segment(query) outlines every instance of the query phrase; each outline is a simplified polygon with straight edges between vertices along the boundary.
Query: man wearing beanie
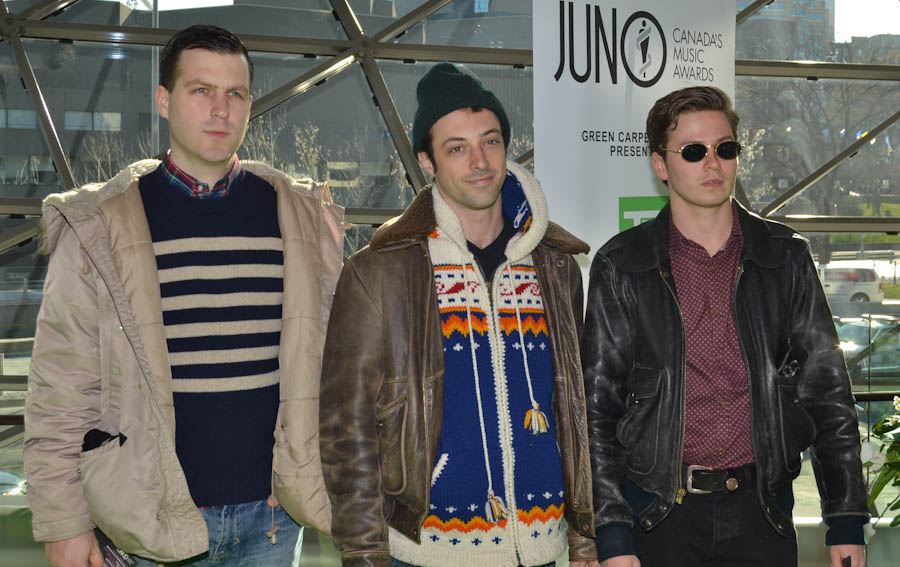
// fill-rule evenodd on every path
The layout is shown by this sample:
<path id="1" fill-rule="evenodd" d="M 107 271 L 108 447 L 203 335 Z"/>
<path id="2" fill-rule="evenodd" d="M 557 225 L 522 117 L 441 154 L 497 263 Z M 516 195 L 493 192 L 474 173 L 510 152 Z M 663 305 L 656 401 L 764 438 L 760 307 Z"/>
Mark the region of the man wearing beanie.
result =
<path id="1" fill-rule="evenodd" d="M 431 68 L 419 82 L 412 143 L 421 164 L 433 179 L 403 214 L 380 227 L 368 246 L 345 262 L 334 300 L 325 345 L 320 403 L 320 435 L 323 469 L 333 512 L 332 534 L 345 566 L 424 567 L 552 565 L 568 546 L 572 566 L 595 565 L 589 458 L 578 337 L 582 322 L 582 274 L 572 255 L 589 251 L 587 245 L 548 220 L 547 203 L 539 183 L 527 170 L 505 159 L 511 128 L 501 102 L 470 73 L 446 62 Z"/>

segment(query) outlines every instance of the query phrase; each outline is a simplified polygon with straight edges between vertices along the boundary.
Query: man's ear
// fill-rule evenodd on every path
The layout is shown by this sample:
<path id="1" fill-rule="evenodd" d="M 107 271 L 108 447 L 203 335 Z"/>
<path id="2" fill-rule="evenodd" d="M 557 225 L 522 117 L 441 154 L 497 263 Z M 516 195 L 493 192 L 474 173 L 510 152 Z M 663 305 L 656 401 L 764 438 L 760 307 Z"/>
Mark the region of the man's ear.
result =
<path id="1" fill-rule="evenodd" d="M 434 165 L 431 160 L 427 152 L 423 151 L 419 151 L 417 155 L 418 160 L 429 176 L 434 177 L 435 169 Z"/>
<path id="2" fill-rule="evenodd" d="M 168 107 L 169 103 L 169 92 L 163 85 L 159 85 L 154 94 L 155 102 L 160 116 L 166 119 L 169 119 L 169 111 Z"/>
<path id="3" fill-rule="evenodd" d="M 658 152 L 653 152 L 652 157 L 652 162 L 653 168 L 655 173 L 658 178 L 665 182 L 668 180 L 667 166 L 666 165 L 665 158 Z"/>

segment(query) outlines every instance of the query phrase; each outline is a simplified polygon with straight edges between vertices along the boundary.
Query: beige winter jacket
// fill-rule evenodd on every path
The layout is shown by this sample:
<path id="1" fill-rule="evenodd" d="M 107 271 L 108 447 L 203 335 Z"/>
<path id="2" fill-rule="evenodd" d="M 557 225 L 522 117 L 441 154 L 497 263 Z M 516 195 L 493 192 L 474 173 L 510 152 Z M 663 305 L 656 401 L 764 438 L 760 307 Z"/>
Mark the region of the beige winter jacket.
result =
<path id="1" fill-rule="evenodd" d="M 50 256 L 44 299 L 38 318 L 25 413 L 25 468 L 35 541 L 52 541 L 74 537 L 98 526 L 123 550 L 160 561 L 177 561 L 208 550 L 207 527 L 192 501 L 174 446 L 174 406 L 155 257 L 137 180 L 159 165 L 157 160 L 146 160 L 130 165 L 109 182 L 50 196 L 44 201 L 45 249 Z M 280 354 L 281 400 L 275 435 L 273 490 L 283 507 L 297 522 L 328 533 L 332 514 L 322 478 L 318 441 L 318 398 L 322 350 L 332 295 L 341 266 L 343 208 L 327 203 L 325 186 L 296 181 L 264 164 L 244 163 L 244 167 L 275 186 L 278 214 L 284 249 L 284 303 Z M 81 451 L 84 434 L 92 428 L 126 436 L 123 444 L 117 438 L 85 453 Z"/>

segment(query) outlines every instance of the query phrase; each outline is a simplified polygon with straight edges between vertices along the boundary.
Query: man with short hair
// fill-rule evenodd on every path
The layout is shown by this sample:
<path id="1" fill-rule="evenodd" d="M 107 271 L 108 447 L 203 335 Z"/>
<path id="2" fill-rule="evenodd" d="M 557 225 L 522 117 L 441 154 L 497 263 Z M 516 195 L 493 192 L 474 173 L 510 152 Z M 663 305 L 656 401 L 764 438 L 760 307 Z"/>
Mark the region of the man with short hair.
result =
<path id="1" fill-rule="evenodd" d="M 657 100 L 646 121 L 654 173 L 668 186 L 670 202 L 655 219 L 618 235 L 601 248 L 592 263 L 582 350 L 587 397 L 599 558 L 607 567 L 723 565 L 795 566 L 798 560 L 796 535 L 792 523 L 792 481 L 800 474 L 801 452 L 808 448 L 819 488 L 833 567 L 864 565 L 863 527 L 868 515 L 859 451 L 860 443 L 850 383 L 829 310 L 806 240 L 788 227 L 752 215 L 732 199 L 741 145 L 737 141 L 738 118 L 726 94 L 714 87 L 688 87 Z"/>
<path id="2" fill-rule="evenodd" d="M 248 128 L 253 67 L 246 49 L 235 35 L 215 26 L 193 26 L 174 35 L 162 51 L 156 102 L 161 116 L 169 120 L 170 148 L 164 161 L 146 160 L 131 165 L 109 181 L 49 197 L 44 201 L 45 247 L 51 258 L 38 322 L 26 406 L 25 467 L 35 540 L 42 541 L 53 567 L 99 567 L 103 561 L 94 526 L 125 552 L 157 562 L 187 561 L 188 565 L 289 565 L 301 538 L 298 522 L 328 531 L 330 517 L 316 441 L 320 361 L 331 297 L 342 259 L 341 208 L 327 205 L 323 186 L 295 180 L 260 163 L 240 163 L 235 154 Z"/>
<path id="3" fill-rule="evenodd" d="M 593 532 L 584 400 L 577 339 L 582 320 L 581 274 L 572 254 L 587 252 L 588 246 L 548 220 L 547 204 L 539 183 L 526 169 L 505 159 L 511 131 L 503 105 L 475 76 L 447 62 L 432 67 L 418 83 L 412 145 L 434 184 L 419 193 L 405 212 L 378 229 L 368 246 L 347 260 L 338 284 L 326 341 L 321 387 L 320 428 L 323 468 L 333 511 L 332 534 L 345 566 L 428 567 L 552 565 L 569 541 L 571 565 L 594 564 Z"/>

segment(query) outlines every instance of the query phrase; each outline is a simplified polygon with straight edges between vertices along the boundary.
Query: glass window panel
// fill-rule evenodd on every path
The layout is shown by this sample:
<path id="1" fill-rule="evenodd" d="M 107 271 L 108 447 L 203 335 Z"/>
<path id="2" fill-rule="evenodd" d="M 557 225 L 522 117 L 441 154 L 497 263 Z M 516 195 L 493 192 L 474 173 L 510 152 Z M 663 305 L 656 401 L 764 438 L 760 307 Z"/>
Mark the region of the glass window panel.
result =
<path id="1" fill-rule="evenodd" d="M 410 30 L 397 41 L 401 43 L 501 48 L 532 49 L 532 2 L 513 0 L 455 0 Z"/>
<path id="2" fill-rule="evenodd" d="M 879 125 L 900 108 L 900 91 L 895 84 L 886 82 L 835 80 L 771 79 L 737 77 L 735 105 L 741 119 L 739 136 L 746 147 L 739 164 L 739 177 L 753 207 L 758 210 L 819 168 L 856 141 L 857 137 Z M 866 215 L 856 204 L 861 185 L 867 191 L 885 179 L 898 179 L 897 145 L 900 133 L 895 125 L 876 139 L 874 144 L 861 149 L 857 156 L 843 164 L 804 193 L 791 200 L 779 214 L 795 213 L 841 215 Z M 821 195 L 818 203 L 811 198 L 822 187 L 832 187 Z"/>
<path id="3" fill-rule="evenodd" d="M 354 65 L 321 85 L 292 99 L 253 122 L 248 142 L 238 151 L 242 159 L 248 157 L 258 146 L 253 139 L 260 138 L 266 142 L 276 140 L 276 166 L 295 176 L 309 176 L 318 180 L 328 180 L 334 201 L 346 207 L 403 208 L 411 201 L 413 193 L 381 115 L 373 103 L 371 93 L 360 66 Z M 254 127 L 261 130 L 257 133 L 253 132 Z"/>
<path id="4" fill-rule="evenodd" d="M 64 118 L 64 128 L 67 130 L 93 130 L 93 118 L 92 113 L 80 111 L 66 111 Z"/>
<path id="5" fill-rule="evenodd" d="M 216 1 L 219 6 L 203 8 L 201 3 L 182 0 L 160 1 L 159 28 L 180 29 L 196 24 L 207 24 L 218 25 L 238 34 L 252 34 L 316 38 L 321 39 L 347 39 L 333 15 L 329 0 L 252 0 Z M 145 27 L 152 27 L 152 0 L 124 0 L 120 2 L 107 0 L 81 0 L 53 18 L 54 21 Z"/>
<path id="6" fill-rule="evenodd" d="M 49 108 L 56 124 L 65 123 L 66 128 L 58 131 L 62 145 L 69 157 L 76 183 L 99 182 L 110 178 L 129 163 L 154 155 L 150 116 L 155 105 L 152 95 L 158 79 L 151 76 L 151 60 L 153 48 L 141 46 L 117 46 L 80 42 L 76 43 L 47 40 L 26 40 L 25 44 Z M 84 122 L 93 126 L 81 129 L 69 128 L 76 116 L 85 116 Z M 59 65 L 47 65 L 47 61 L 56 58 L 61 50 L 67 54 Z"/>
<path id="7" fill-rule="evenodd" d="M 0 105 L 5 111 L 8 129 L 16 129 L 15 133 L 8 131 L 0 138 L 0 197 L 12 198 L 17 197 L 39 198 L 62 189 L 60 178 L 56 173 L 43 135 L 39 128 L 31 97 L 27 91 L 21 87 L 21 80 L 17 65 L 8 43 L 3 41 L 0 46 Z M 63 122 L 61 115 L 59 123 Z"/>
<path id="8" fill-rule="evenodd" d="M 510 159 L 514 159 L 534 148 L 533 137 L 533 68 L 518 69 L 507 66 L 479 65 L 464 65 L 482 80 L 486 87 L 494 92 L 502 103 L 510 121 L 511 131 L 511 141 L 507 152 Z M 413 65 L 390 61 L 378 61 L 399 114 L 409 133 L 411 129 L 417 105 L 415 91 L 417 83 L 432 65 L 431 63 L 418 63 Z"/>
<path id="9" fill-rule="evenodd" d="M 855 2 L 851 0 L 829 0 L 824 2 L 812 2 L 806 5 L 794 5 L 788 10 L 783 2 L 776 2 L 764 7 L 736 28 L 736 58 L 741 59 L 792 60 L 802 59 L 818 61 L 876 64 L 895 64 L 900 53 L 900 38 L 897 34 L 896 20 L 900 15 L 900 7 L 894 2 Z M 746 8 L 751 2 L 739 1 L 737 5 L 739 10 Z"/>
<path id="10" fill-rule="evenodd" d="M 257 52 L 251 52 L 250 56 L 254 65 L 254 78 L 252 88 L 254 100 L 258 100 L 263 96 L 287 83 L 308 72 L 329 59 L 323 56 L 317 57 L 304 57 L 300 56 Z"/>

